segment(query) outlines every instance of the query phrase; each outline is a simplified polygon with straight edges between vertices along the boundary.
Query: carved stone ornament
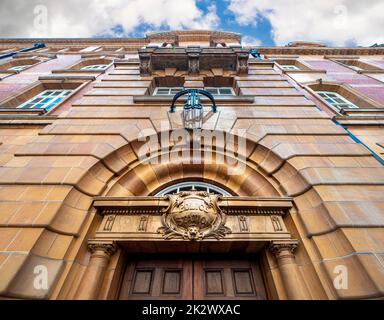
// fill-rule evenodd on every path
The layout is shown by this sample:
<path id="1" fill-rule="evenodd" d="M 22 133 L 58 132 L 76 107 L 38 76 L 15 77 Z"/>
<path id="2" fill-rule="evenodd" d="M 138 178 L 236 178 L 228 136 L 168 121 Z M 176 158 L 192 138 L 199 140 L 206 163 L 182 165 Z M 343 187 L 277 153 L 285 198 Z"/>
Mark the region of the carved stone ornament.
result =
<path id="1" fill-rule="evenodd" d="M 290 254 L 288 255 L 293 255 L 293 254 L 296 249 L 298 245 L 298 241 L 297 240 L 294 240 L 290 241 L 282 241 L 284 242 L 275 241 L 271 243 L 270 248 L 271 251 L 277 258 L 285 254 L 285 255 Z"/>
<path id="2" fill-rule="evenodd" d="M 116 243 L 112 241 L 108 242 L 100 242 L 96 240 L 95 241 L 91 240 L 88 243 L 88 247 L 92 254 L 94 254 L 98 252 L 103 252 L 103 254 L 107 256 L 111 256 L 116 252 L 117 248 L 117 247 Z"/>
<path id="3" fill-rule="evenodd" d="M 167 196 L 171 204 L 165 209 L 161 220 L 163 225 L 157 232 L 163 234 L 163 239 L 180 238 L 187 240 L 200 240 L 211 237 L 215 238 L 218 240 L 224 237 L 232 231 L 225 226 L 226 218 L 224 214 L 218 205 L 218 196 L 210 194 L 206 192 L 193 191 L 189 191 Z"/>

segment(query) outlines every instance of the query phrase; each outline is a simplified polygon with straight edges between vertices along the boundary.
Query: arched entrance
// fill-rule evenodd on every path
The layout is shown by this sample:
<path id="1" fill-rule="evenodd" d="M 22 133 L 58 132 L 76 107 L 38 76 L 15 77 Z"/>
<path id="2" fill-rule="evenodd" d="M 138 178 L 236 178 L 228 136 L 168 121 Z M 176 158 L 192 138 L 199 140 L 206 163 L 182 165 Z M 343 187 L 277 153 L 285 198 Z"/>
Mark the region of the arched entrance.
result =
<path id="1" fill-rule="evenodd" d="M 195 149 L 191 149 L 191 157 L 183 155 L 180 162 L 163 162 L 154 164 L 137 160 L 129 164 L 115 179 L 111 180 L 103 195 L 95 198 L 93 209 L 102 217 L 92 238 L 88 240 L 88 247 L 92 254 L 75 296 L 82 299 L 95 299 L 102 289 L 110 298 L 131 299 L 260 299 L 272 298 L 277 287 L 282 285 L 289 299 L 309 299 L 310 295 L 296 263 L 294 253 L 298 243 L 288 230 L 284 221 L 293 206 L 292 199 L 283 195 L 274 179 L 268 176 L 250 159 L 244 161 L 243 174 L 228 175 L 229 161 L 207 163 L 203 161 L 196 164 Z M 203 185 L 211 184 L 217 189 L 227 190 L 230 195 L 218 196 L 214 192 L 194 190 L 166 196 L 153 196 L 163 189 L 170 188 L 182 181 L 198 181 Z M 279 274 L 271 274 L 271 259 L 275 255 Z M 165 151 L 160 148 L 153 157 L 160 157 Z M 201 147 L 200 154 L 204 155 L 205 149 Z M 246 152 L 252 153 L 255 145 Z M 215 150 L 214 154 L 224 152 Z"/>

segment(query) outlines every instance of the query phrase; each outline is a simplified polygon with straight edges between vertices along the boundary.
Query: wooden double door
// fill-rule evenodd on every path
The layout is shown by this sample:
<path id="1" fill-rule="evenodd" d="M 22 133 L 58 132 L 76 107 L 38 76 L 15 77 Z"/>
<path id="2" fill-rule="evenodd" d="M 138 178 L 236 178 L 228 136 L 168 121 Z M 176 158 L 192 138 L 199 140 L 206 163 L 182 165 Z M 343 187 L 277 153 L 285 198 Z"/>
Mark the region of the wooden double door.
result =
<path id="1" fill-rule="evenodd" d="M 203 258 L 199 257 L 189 258 L 183 258 L 179 257 L 137 259 L 128 261 L 120 291 L 120 299 L 144 300 L 167 299 L 203 300 L 212 299 L 234 299 L 261 300 L 266 299 L 265 289 L 263 280 L 258 261 L 249 259 L 243 259 Z"/>

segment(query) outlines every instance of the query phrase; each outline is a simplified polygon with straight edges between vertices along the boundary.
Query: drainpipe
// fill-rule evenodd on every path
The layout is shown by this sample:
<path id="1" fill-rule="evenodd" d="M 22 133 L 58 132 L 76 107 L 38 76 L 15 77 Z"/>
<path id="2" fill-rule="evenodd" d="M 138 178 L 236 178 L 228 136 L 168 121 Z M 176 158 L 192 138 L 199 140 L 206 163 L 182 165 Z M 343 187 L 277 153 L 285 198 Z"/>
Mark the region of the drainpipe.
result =
<path id="1" fill-rule="evenodd" d="M 384 160 L 375 152 L 367 145 L 363 142 L 350 131 L 347 128 L 347 127 L 341 124 L 334 119 L 332 119 L 334 123 L 343 128 L 355 142 L 362 145 L 371 153 L 373 157 L 383 165 L 384 165 Z"/>
<path id="2" fill-rule="evenodd" d="M 33 51 L 38 49 L 45 48 L 46 47 L 44 43 L 40 42 L 39 43 L 35 43 L 33 47 L 29 48 L 22 49 L 18 51 L 4 54 L 5 55 L 0 55 L 0 60 L 3 59 L 12 57 L 19 53 L 23 53 Z"/>

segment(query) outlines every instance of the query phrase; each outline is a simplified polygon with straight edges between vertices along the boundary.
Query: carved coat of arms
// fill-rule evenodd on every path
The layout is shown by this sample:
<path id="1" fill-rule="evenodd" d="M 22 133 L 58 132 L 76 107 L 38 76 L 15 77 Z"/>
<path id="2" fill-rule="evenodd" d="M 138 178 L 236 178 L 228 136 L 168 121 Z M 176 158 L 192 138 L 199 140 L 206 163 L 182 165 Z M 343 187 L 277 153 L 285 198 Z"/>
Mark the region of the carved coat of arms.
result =
<path id="1" fill-rule="evenodd" d="M 203 192 L 189 191 L 167 196 L 170 202 L 168 207 L 164 211 L 161 221 L 163 225 L 157 231 L 162 234 L 164 239 L 169 239 L 178 237 L 187 240 L 201 240 L 205 238 L 212 237 L 219 240 L 232 231 L 225 225 L 226 219 L 225 215 L 218 206 L 218 196 Z"/>

